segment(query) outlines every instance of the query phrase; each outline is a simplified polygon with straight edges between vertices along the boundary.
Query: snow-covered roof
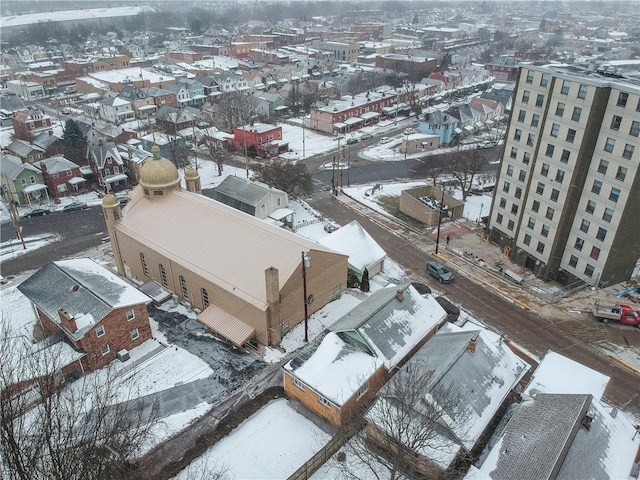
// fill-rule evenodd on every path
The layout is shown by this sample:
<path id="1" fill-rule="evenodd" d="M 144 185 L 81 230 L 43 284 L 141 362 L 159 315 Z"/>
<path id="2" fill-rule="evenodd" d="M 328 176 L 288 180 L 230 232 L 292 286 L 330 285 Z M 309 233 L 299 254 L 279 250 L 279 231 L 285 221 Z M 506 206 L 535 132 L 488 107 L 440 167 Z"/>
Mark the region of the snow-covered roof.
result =
<path id="1" fill-rule="evenodd" d="M 70 171 L 79 168 L 79 166 L 73 162 L 61 156 L 54 156 L 33 164 L 42 170 L 42 166 L 44 166 L 47 173 L 54 174 L 64 172 L 68 170 Z"/>
<path id="2" fill-rule="evenodd" d="M 386 253 L 364 228 L 355 220 L 335 231 L 317 242 L 338 252 L 349 256 L 348 265 L 359 273 L 375 264 L 380 262 L 386 257 Z"/>
<path id="3" fill-rule="evenodd" d="M 413 286 L 405 285 L 400 287 L 390 287 L 378 290 L 365 299 L 359 306 L 334 323 L 329 329 L 334 332 L 351 332 L 372 350 L 378 358 L 383 360 L 385 367 L 389 370 L 401 362 L 412 349 L 430 332 L 446 318 L 446 313 L 431 295 L 424 297 L 419 294 Z"/>
<path id="4" fill-rule="evenodd" d="M 75 21 L 93 19 L 100 19 L 110 17 L 116 17 L 133 16 L 145 12 L 156 12 L 150 6 L 120 6 L 116 7 L 58 11 L 57 12 L 49 11 L 38 13 L 30 13 L 26 14 L 0 17 L 0 28 L 4 28 L 22 26 L 34 24 L 61 21 Z"/>
<path id="5" fill-rule="evenodd" d="M 78 330 L 71 335 L 78 340 L 92 327 L 115 309 L 151 302 L 150 298 L 127 283 L 115 274 L 91 260 L 84 258 L 79 259 L 51 262 L 44 266 L 21 284 L 17 288 L 54 322 L 60 323 L 58 310 L 62 308 L 75 318 Z"/>
<path id="6" fill-rule="evenodd" d="M 271 193 L 276 193 L 280 195 L 287 195 L 280 190 L 275 189 L 253 182 L 235 176 L 229 175 L 215 188 L 214 199 L 227 204 L 222 197 L 227 197 L 254 207 L 258 205 Z"/>

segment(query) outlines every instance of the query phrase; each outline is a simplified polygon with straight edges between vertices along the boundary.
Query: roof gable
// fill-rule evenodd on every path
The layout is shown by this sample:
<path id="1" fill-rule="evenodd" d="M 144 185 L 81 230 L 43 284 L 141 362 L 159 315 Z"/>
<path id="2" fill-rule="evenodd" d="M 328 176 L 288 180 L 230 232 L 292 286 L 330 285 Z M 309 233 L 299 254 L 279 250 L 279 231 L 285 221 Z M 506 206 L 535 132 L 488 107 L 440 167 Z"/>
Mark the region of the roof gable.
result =
<path id="1" fill-rule="evenodd" d="M 240 201 L 249 205 L 256 206 L 269 195 L 270 189 L 261 185 L 238 178 L 230 175 L 225 178 L 215 189 L 216 192 Z"/>

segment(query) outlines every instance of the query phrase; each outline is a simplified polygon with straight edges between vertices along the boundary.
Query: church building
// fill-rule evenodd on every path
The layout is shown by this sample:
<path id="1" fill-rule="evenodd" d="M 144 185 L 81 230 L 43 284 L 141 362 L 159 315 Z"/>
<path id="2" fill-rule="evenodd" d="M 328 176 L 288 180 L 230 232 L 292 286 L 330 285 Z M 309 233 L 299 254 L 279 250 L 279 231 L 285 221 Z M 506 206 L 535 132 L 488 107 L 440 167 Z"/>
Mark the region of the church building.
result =
<path id="1" fill-rule="evenodd" d="M 158 146 L 153 146 L 153 155 L 140 168 L 140 183 L 130 194 L 128 204 L 122 209 L 117 198 L 109 192 L 103 199 L 102 206 L 118 272 L 138 285 L 154 281 L 200 311 L 198 319 L 217 334 L 240 346 L 251 340 L 267 345 L 278 345 L 286 332 L 304 319 L 305 301 L 309 315 L 340 296 L 346 285 L 348 257 L 202 195 L 199 174 L 194 168 L 185 170 L 186 190 L 182 189 L 178 170 L 171 161 L 160 156 Z"/>

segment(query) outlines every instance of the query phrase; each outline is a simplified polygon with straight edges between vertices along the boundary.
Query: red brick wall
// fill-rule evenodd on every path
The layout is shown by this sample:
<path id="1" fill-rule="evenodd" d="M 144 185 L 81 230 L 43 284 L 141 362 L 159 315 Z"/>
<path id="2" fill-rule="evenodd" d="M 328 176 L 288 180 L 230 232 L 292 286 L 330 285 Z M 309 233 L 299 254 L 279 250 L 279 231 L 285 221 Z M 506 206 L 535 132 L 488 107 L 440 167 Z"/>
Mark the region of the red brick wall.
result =
<path id="1" fill-rule="evenodd" d="M 53 175 L 43 171 L 44 178 L 48 188 L 51 195 L 58 198 L 67 196 L 75 193 L 73 189 L 72 185 L 66 183 L 72 178 L 77 177 L 83 178 L 79 168 L 71 169 L 71 176 L 68 176 L 66 171 L 58 174 L 58 178 L 55 178 Z M 67 190 L 63 192 L 58 191 L 58 185 L 62 184 L 67 184 Z"/>

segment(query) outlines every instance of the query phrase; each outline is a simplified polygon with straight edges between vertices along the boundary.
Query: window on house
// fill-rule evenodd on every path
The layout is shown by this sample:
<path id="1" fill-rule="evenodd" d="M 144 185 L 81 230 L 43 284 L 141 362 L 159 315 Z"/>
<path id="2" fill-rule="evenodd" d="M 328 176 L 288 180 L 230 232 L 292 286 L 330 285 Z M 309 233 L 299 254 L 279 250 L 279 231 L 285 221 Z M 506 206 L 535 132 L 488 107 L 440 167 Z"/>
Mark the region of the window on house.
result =
<path id="1" fill-rule="evenodd" d="M 205 288 L 201 288 L 201 294 L 203 306 L 204 310 L 205 309 L 210 305 L 209 300 L 209 298 L 207 290 Z"/>
<path id="2" fill-rule="evenodd" d="M 540 117 L 538 114 L 534 114 L 532 117 L 531 126 L 533 127 L 537 127 L 539 123 Z"/>
<path id="3" fill-rule="evenodd" d="M 578 107 L 574 107 L 571 120 L 576 122 L 580 121 L 581 113 L 582 113 L 582 109 Z"/>
<path id="4" fill-rule="evenodd" d="M 575 268 L 577 264 L 578 260 L 578 259 L 575 255 L 571 255 L 569 261 L 569 266 Z"/>
<path id="5" fill-rule="evenodd" d="M 550 219 L 548 220 L 553 220 L 554 215 L 555 211 L 556 210 L 551 207 L 547 207 L 545 218 Z"/>
<path id="6" fill-rule="evenodd" d="M 555 181 L 561 184 L 562 184 L 564 179 L 565 173 L 563 170 L 558 169 L 556 172 L 556 174 Z"/>
<path id="7" fill-rule="evenodd" d="M 102 355 L 104 356 L 110 353 L 110 348 L 108 344 L 102 346 L 101 351 Z"/>
<path id="8" fill-rule="evenodd" d="M 606 174 L 609 162 L 606 160 L 601 159 L 598 168 L 598 173 L 605 174 Z"/>
<path id="9" fill-rule="evenodd" d="M 534 72 L 530 70 L 529 70 L 527 74 L 526 81 L 526 83 L 532 83 L 534 78 Z"/>
<path id="10" fill-rule="evenodd" d="M 556 116 L 562 117 L 564 113 L 565 108 L 565 104 L 561 102 L 558 102 L 555 113 Z"/>
<path id="11" fill-rule="evenodd" d="M 568 129 L 566 139 L 567 142 L 572 143 L 574 142 L 576 134 L 576 130 L 572 129 Z"/>
<path id="12" fill-rule="evenodd" d="M 530 92 L 525 90 L 526 91 L 523 91 L 522 99 L 522 103 L 528 104 L 530 97 Z"/>
<path id="13" fill-rule="evenodd" d="M 67 191 L 67 185 L 65 184 L 58 184 L 56 187 L 57 191 L 61 193 Z"/>
<path id="14" fill-rule="evenodd" d="M 528 228 L 533 230 L 535 227 L 535 225 L 536 223 L 534 218 L 530 216 L 528 220 L 527 227 Z"/>
<path id="15" fill-rule="evenodd" d="M 130 309 L 126 311 L 126 317 L 129 322 L 135 318 L 135 311 L 132 309 Z"/>
<path id="16" fill-rule="evenodd" d="M 544 95 L 540 94 L 538 94 L 536 100 L 536 107 L 542 107 L 544 102 Z"/>
<path id="17" fill-rule="evenodd" d="M 305 388 L 305 384 L 297 378 L 295 377 L 293 377 L 293 382 L 295 386 L 301 390 L 304 390 Z"/>
<path id="18" fill-rule="evenodd" d="M 610 153 L 614 151 L 613 150 L 615 145 L 615 140 L 611 138 L 608 137 L 606 140 L 604 148 L 604 150 Z"/>
<path id="19" fill-rule="evenodd" d="M 553 123 L 551 128 L 550 135 L 554 137 L 557 137 L 559 133 L 559 128 L 560 128 L 559 124 Z"/>
<path id="20" fill-rule="evenodd" d="M 141 264 L 143 272 L 143 273 L 145 276 L 149 276 L 149 272 L 147 264 L 145 258 L 144 253 L 141 252 L 140 255 Z"/>
<path id="21" fill-rule="evenodd" d="M 36 182 L 36 180 L 34 176 L 30 176 L 30 182 L 31 184 L 35 184 Z"/>
<path id="22" fill-rule="evenodd" d="M 619 92 L 619 94 L 617 102 L 617 106 L 625 107 L 627 103 L 628 99 L 628 93 L 624 92 Z"/>
<path id="23" fill-rule="evenodd" d="M 633 136 L 638 137 L 640 133 L 640 121 L 633 121 L 630 130 L 629 135 Z"/>
<path id="24" fill-rule="evenodd" d="M 181 275 L 179 277 L 182 298 L 187 299 L 188 299 L 188 291 L 186 279 Z"/>
<path id="25" fill-rule="evenodd" d="M 570 156 L 570 151 L 563 149 L 560 159 L 561 162 L 564 163 L 568 163 Z"/>
<path id="26" fill-rule="evenodd" d="M 505 198 L 501 198 L 499 204 L 500 208 L 505 208 L 506 206 L 506 200 Z"/>
<path id="27" fill-rule="evenodd" d="M 513 220 L 509 220 L 508 222 L 507 229 L 511 231 L 514 229 L 514 222 Z"/>
<path id="28" fill-rule="evenodd" d="M 557 201 L 559 197 L 559 190 L 556 189 L 552 189 L 552 192 L 550 198 L 552 201 L 557 202 Z"/>
<path id="29" fill-rule="evenodd" d="M 134 340 L 138 339 L 140 335 L 139 336 L 139 332 L 138 328 L 136 328 L 130 331 L 130 333 L 131 339 Z"/>
<path id="30" fill-rule="evenodd" d="M 590 222 L 588 221 L 589 220 L 583 219 L 581 223 L 580 230 L 586 233 L 588 233 L 589 228 L 590 226 Z"/>
<path id="31" fill-rule="evenodd" d="M 576 98 L 585 99 L 587 95 L 588 87 L 587 85 L 581 84 Z"/>
<path id="32" fill-rule="evenodd" d="M 53 176 L 53 178 L 59 178 L 59 174 L 57 173 L 55 173 L 51 176 Z"/>
<path id="33" fill-rule="evenodd" d="M 281 198 L 277 198 L 276 201 L 276 206 L 279 207 L 281 206 Z"/>
<path id="34" fill-rule="evenodd" d="M 502 224 L 503 220 L 503 215 L 500 213 L 498 213 L 496 217 L 496 221 L 498 224 Z"/>
<path id="35" fill-rule="evenodd" d="M 631 159 L 633 155 L 634 150 L 634 146 L 629 144 L 625 144 L 625 147 L 622 156 L 626 159 Z"/>
<path id="36" fill-rule="evenodd" d="M 564 80 L 562 84 L 561 90 L 560 93 L 566 95 L 569 93 L 571 82 L 567 80 Z"/>
<path id="37" fill-rule="evenodd" d="M 513 215 L 517 215 L 518 209 L 519 208 L 517 204 L 513 203 L 512 205 L 511 212 Z"/>
<path id="38" fill-rule="evenodd" d="M 622 117 L 621 116 L 613 115 L 613 116 L 610 128 L 613 130 L 618 131 L 620 127 L 622 121 Z"/>
<path id="39" fill-rule="evenodd" d="M 612 188 L 610 193 L 609 200 L 616 202 L 618 201 L 620 194 L 620 190 L 616 188 Z"/>
<path id="40" fill-rule="evenodd" d="M 537 213 L 539 210 L 540 206 L 540 202 L 536 200 L 535 199 L 532 203 L 532 211 Z"/>
<path id="41" fill-rule="evenodd" d="M 541 242 L 538 242 L 536 249 L 537 252 L 542 254 L 543 253 L 545 248 L 545 244 Z"/>
<path id="42" fill-rule="evenodd" d="M 322 395 L 318 395 L 318 402 L 324 405 L 329 408 L 331 408 L 332 405 L 330 401 L 323 396 Z"/>
<path id="43" fill-rule="evenodd" d="M 584 240 L 579 237 L 577 237 L 575 242 L 574 244 L 574 248 L 579 251 L 582 251 L 584 244 Z"/>
<path id="44" fill-rule="evenodd" d="M 528 165 L 530 161 L 531 156 L 529 152 L 525 152 L 523 156 L 523 163 L 526 165 Z"/>
<path id="45" fill-rule="evenodd" d="M 541 235 L 544 237 L 548 237 L 549 232 L 549 228 L 548 226 L 543 224 L 541 230 Z"/>
<path id="46" fill-rule="evenodd" d="M 101 325 L 100 325 L 94 329 L 97 337 L 100 337 L 104 335 L 105 334 L 105 330 L 103 326 Z"/>
<path id="47" fill-rule="evenodd" d="M 506 175 L 511 176 L 513 175 L 514 168 L 513 165 L 510 164 L 507 166 Z"/>
<path id="48" fill-rule="evenodd" d="M 555 151 L 555 146 L 551 144 L 547 144 L 546 150 L 545 152 L 545 156 L 549 157 L 553 157 L 554 149 Z"/>
<path id="49" fill-rule="evenodd" d="M 626 177 L 627 171 L 628 171 L 626 167 L 620 167 L 622 166 L 618 167 L 617 173 L 615 178 L 620 181 L 624 181 Z"/>
<path id="50" fill-rule="evenodd" d="M 599 194 L 601 190 L 602 186 L 602 182 L 598 180 L 594 180 L 593 185 L 591 191 L 592 193 Z"/>
<path id="51" fill-rule="evenodd" d="M 588 264 L 587 264 L 584 271 L 585 275 L 589 276 L 587 277 L 592 277 L 594 272 L 594 268 L 592 265 Z"/>
<path id="52" fill-rule="evenodd" d="M 165 268 L 164 268 L 163 264 L 159 264 L 159 269 L 160 273 L 161 281 L 162 286 L 166 288 L 168 287 L 168 282 Z"/>
<path id="53" fill-rule="evenodd" d="M 530 245 L 531 240 L 531 236 L 529 234 L 525 234 L 523 239 L 523 243 L 528 246 Z"/>
<path id="54" fill-rule="evenodd" d="M 602 219 L 607 222 L 611 222 L 613 215 L 613 210 L 609 208 L 605 208 Z"/>
<path id="55" fill-rule="evenodd" d="M 517 157 L 517 153 L 518 151 L 516 147 L 513 147 L 511 148 L 510 157 L 514 159 Z"/>
<path id="56" fill-rule="evenodd" d="M 516 129 L 514 133 L 514 140 L 519 141 L 521 139 L 522 131 L 520 129 Z"/>
<path id="57" fill-rule="evenodd" d="M 590 255 L 590 257 L 596 260 L 598 260 L 601 250 L 600 248 L 593 246 Z"/>
<path id="58" fill-rule="evenodd" d="M 530 133 L 527 138 L 527 145 L 529 146 L 533 146 L 535 142 L 535 135 Z"/>
<path id="59" fill-rule="evenodd" d="M 543 195 L 544 193 L 545 186 L 542 182 L 538 182 L 536 190 L 536 193 Z"/>
<path id="60" fill-rule="evenodd" d="M 524 182 L 526 178 L 526 171 L 521 169 L 519 173 L 518 181 Z"/>
<path id="61" fill-rule="evenodd" d="M 596 204 L 593 200 L 588 200 L 586 208 L 586 212 L 592 214 L 593 214 L 595 210 Z"/>
<path id="62" fill-rule="evenodd" d="M 520 122 L 524 122 L 526 117 L 526 111 L 524 110 L 520 110 L 519 112 L 518 121 Z"/>

